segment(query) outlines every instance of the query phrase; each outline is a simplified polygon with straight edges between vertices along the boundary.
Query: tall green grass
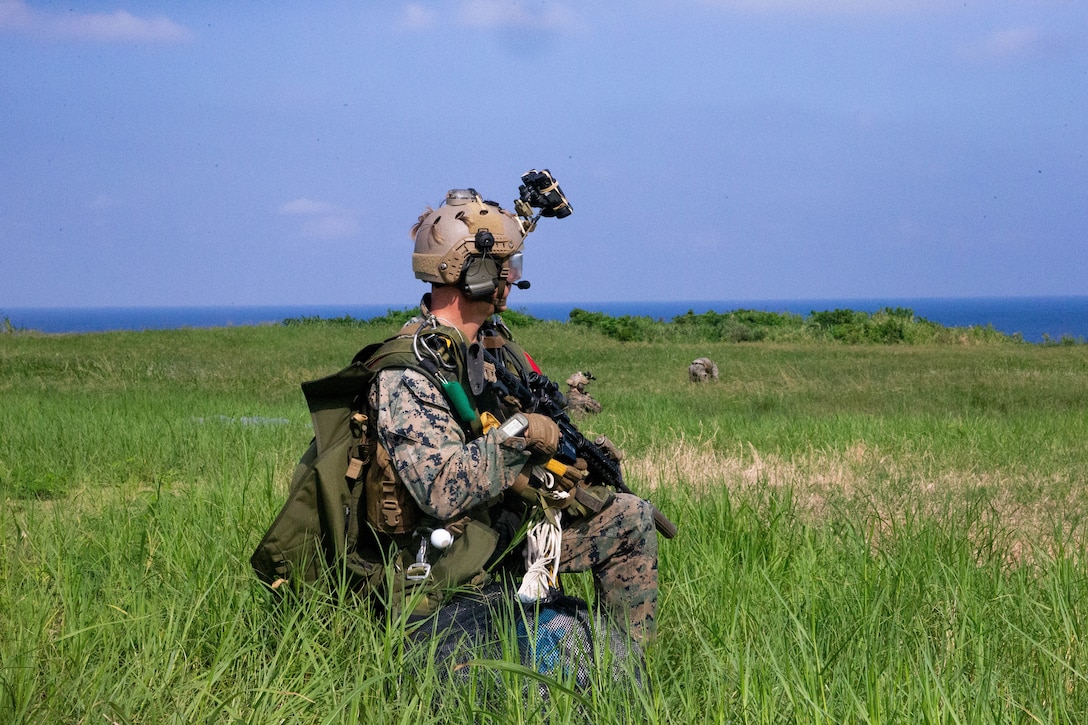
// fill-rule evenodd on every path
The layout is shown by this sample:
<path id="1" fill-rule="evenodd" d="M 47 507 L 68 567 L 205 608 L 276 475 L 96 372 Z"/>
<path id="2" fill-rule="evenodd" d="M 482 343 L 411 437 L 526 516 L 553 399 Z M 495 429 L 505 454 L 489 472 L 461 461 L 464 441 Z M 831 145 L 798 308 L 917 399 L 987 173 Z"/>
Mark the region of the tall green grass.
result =
<path id="1" fill-rule="evenodd" d="M 383 326 L 321 325 L 66 336 L 0 335 L 0 533 L 0 721 L 18 723 L 341 722 L 986 723 L 1081 722 L 1088 716 L 1088 650 L 1084 643 L 1088 587 L 1084 555 L 1088 348 L 1015 344 L 850 346 L 835 343 L 621 342 L 590 329 L 555 323 L 529 324 L 518 336 L 555 380 L 587 367 L 598 378 L 589 389 L 605 405 L 602 414 L 581 421 L 583 429 L 608 434 L 626 450 L 628 484 L 651 497 L 681 528 L 678 539 L 661 542 L 659 636 L 647 653 L 650 687 L 638 689 L 601 681 L 588 691 L 569 691 L 559 677 L 545 702 L 512 657 L 471 665 L 499 687 L 489 693 L 446 683 L 425 649 L 404 650 L 402 624 L 378 619 L 343 593 L 275 606 L 257 584 L 246 559 L 283 500 L 290 471 L 309 439 L 309 422 L 298 383 L 342 367 L 362 345 L 394 332 L 395 319 Z M 722 371 L 718 383 L 695 387 L 686 380 L 688 362 L 705 355 Z M 581 574 L 566 579 L 569 590 L 590 597 L 591 581 Z"/>

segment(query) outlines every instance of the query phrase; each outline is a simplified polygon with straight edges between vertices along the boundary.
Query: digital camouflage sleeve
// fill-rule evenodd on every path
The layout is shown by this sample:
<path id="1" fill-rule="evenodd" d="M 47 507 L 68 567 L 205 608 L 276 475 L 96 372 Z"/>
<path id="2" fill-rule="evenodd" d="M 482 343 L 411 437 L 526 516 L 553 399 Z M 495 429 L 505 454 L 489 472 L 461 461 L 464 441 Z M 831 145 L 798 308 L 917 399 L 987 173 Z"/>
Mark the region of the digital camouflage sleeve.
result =
<path id="1" fill-rule="evenodd" d="M 423 512 L 440 520 L 450 519 L 491 500 L 513 484 L 530 456 L 524 451 L 525 439 L 509 437 L 497 429 L 468 443 L 443 393 L 421 373 L 411 370 L 390 369 L 382 372 L 371 396 L 372 407 L 377 411 L 376 427 L 379 439 L 389 453 L 402 480 Z"/>

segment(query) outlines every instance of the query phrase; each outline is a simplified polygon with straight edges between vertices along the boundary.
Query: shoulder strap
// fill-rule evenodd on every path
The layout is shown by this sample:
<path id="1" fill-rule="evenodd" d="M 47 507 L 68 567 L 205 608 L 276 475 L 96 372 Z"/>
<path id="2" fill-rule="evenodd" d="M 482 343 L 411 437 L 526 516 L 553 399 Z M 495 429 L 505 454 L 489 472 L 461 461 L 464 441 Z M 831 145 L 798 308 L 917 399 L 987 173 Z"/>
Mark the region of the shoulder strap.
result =
<path id="1" fill-rule="evenodd" d="M 365 409 L 365 398 L 376 375 L 382 369 L 396 366 L 420 369 L 411 349 L 411 339 L 392 338 L 366 346 L 355 355 L 351 364 L 337 372 L 322 378 L 302 383 L 302 389 L 311 415 L 318 455 L 331 445 L 345 431 L 345 424 L 353 413 Z"/>

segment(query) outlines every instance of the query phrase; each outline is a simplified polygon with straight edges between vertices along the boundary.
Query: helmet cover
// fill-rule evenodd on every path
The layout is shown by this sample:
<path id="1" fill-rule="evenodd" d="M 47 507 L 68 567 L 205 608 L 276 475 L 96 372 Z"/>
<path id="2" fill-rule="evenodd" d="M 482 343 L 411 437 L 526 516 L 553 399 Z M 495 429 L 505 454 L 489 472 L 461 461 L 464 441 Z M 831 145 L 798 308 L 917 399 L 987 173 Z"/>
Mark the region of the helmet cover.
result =
<path id="1" fill-rule="evenodd" d="M 415 244 L 412 260 L 413 272 L 417 279 L 438 284 L 457 284 L 466 265 L 476 255 L 487 254 L 499 260 L 507 260 L 522 249 L 525 233 L 517 217 L 494 202 L 484 201 L 474 189 L 455 189 L 448 192 L 442 205 L 437 209 L 426 209 L 409 233 Z M 478 230 L 487 230 L 494 241 L 489 250 L 477 248 L 476 239 Z"/>

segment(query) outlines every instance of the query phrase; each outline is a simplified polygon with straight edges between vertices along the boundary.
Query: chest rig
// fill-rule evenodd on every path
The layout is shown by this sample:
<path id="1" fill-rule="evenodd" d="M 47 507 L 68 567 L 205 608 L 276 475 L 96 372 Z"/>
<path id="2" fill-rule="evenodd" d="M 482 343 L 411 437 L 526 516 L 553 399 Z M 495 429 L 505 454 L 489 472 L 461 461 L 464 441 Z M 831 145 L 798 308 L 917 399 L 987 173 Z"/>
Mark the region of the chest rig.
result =
<path id="1" fill-rule="evenodd" d="M 359 436 L 352 447 L 348 470 L 357 476 L 353 487 L 362 490 L 363 514 L 355 554 L 374 561 L 378 557 L 393 564 L 392 591 L 386 601 L 420 615 L 435 612 L 448 590 L 485 583 L 492 565 L 510 551 L 527 510 L 525 500 L 507 492 L 450 520 L 442 521 L 425 516 L 401 479 L 376 430 L 378 386 L 371 384 L 364 411 L 354 414 Z M 372 350 L 363 350 L 363 364 L 375 374 L 388 369 L 411 369 L 424 375 L 444 396 L 467 441 L 475 440 L 518 410 L 516 401 L 496 394 L 494 364 L 503 364 L 514 374 L 523 376 L 527 367 L 525 354 L 509 337 L 502 323 L 485 325 L 479 340 L 467 345 L 458 331 L 431 319 L 407 324 L 400 334 Z M 485 361 L 482 348 L 485 344 L 497 363 Z"/>
<path id="2" fill-rule="evenodd" d="M 524 354 L 492 324 L 486 327 L 480 341 L 466 344 L 457 330 L 437 324 L 432 317 L 429 321 L 409 323 L 400 334 L 370 353 L 364 364 L 375 373 L 392 368 L 412 369 L 421 373 L 442 392 L 464 433 L 466 441 L 474 440 L 519 410 L 516 401 L 501 398 L 494 389 L 494 363 L 484 361 L 480 346 L 502 355 L 502 362 L 521 376 Z M 369 392 L 366 413 L 359 412 L 354 415 L 358 437 L 348 468 L 348 475 L 364 480 L 364 494 L 366 501 L 366 520 L 375 531 L 392 536 L 409 533 L 419 525 L 423 515 L 398 476 L 387 451 L 378 443 L 374 423 L 376 419 L 377 393 L 375 385 Z M 431 521 L 429 525 L 444 523 Z"/>

